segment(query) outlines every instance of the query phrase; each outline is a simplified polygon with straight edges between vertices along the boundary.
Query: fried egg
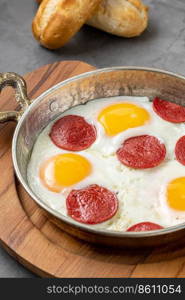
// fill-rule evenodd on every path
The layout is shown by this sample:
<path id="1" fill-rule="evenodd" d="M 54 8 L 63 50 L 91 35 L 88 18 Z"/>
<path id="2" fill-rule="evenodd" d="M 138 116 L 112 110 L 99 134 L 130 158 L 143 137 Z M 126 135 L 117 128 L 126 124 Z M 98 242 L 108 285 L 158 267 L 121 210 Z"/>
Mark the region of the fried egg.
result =
<path id="1" fill-rule="evenodd" d="M 60 192 L 66 187 L 68 187 L 78 183 L 88 176 L 91 172 L 92 166 L 90 162 L 84 157 L 78 154 L 72 153 L 66 153 L 62 154 L 59 154 L 50 158 L 44 162 L 40 169 L 39 176 L 45 186 L 51 191 L 56 192 Z"/>
<path id="2" fill-rule="evenodd" d="M 88 148 L 82 151 L 73 152 L 58 148 L 51 140 L 49 136 L 50 130 L 57 119 L 53 120 L 40 134 L 37 139 L 33 148 L 27 171 L 28 184 L 36 195 L 50 207 L 64 215 L 67 216 L 66 199 L 71 190 L 84 188 L 91 184 L 98 184 L 114 192 L 117 196 L 119 203 L 119 207 L 117 212 L 114 217 L 105 222 L 90 226 L 97 228 L 103 228 L 109 230 L 124 231 L 129 227 L 137 223 L 149 221 L 167 227 L 185 222 L 185 167 L 176 160 L 174 152 L 175 145 L 178 139 L 185 134 L 185 123 L 176 124 L 168 122 L 162 119 L 153 111 L 152 104 L 147 97 L 141 97 L 121 96 L 95 100 L 89 102 L 70 109 L 59 116 L 58 119 L 67 115 L 76 115 L 84 117 L 87 122 L 95 126 L 97 134 L 96 141 Z M 125 140 L 140 135 L 152 135 L 159 139 L 166 146 L 166 156 L 163 162 L 159 166 L 149 169 L 137 169 L 130 168 L 124 165 L 117 159 L 116 152 Z M 175 200 L 178 194 L 178 201 Z"/>

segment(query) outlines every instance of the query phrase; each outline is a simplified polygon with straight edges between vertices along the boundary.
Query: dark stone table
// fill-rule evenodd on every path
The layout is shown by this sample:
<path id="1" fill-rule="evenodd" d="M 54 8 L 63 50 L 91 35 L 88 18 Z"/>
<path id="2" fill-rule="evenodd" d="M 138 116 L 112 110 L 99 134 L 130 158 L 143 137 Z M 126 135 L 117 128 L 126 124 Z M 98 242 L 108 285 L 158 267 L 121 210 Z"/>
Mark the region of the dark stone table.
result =
<path id="1" fill-rule="evenodd" d="M 87 26 L 84 26 L 81 30 L 71 42 L 60 50 L 54 51 L 50 51 L 40 47 L 32 37 L 31 28 L 31 22 L 37 7 L 33 0 L 0 0 L 0 72 L 8 71 L 12 71 L 23 74 L 43 65 L 57 61 L 64 60 L 82 60 L 98 67 L 118 66 L 123 65 L 148 66 L 175 72 L 185 75 L 185 0 L 142 0 L 150 6 L 150 22 L 149 26 L 142 36 L 131 39 L 126 39 L 115 37 Z M 34 275 L 25 269 L 8 255 L 4 250 L 0 248 L 0 277 L 33 277 Z"/>

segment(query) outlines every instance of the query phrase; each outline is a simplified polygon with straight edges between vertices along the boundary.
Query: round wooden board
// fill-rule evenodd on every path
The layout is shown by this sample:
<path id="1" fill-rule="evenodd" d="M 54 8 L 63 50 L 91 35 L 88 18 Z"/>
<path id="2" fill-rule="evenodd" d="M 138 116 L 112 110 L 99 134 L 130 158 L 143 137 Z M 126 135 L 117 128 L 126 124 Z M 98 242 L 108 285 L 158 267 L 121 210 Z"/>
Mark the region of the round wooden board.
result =
<path id="1" fill-rule="evenodd" d="M 25 266 L 37 274 L 44 277 L 137 277 L 185 277 L 185 243 L 181 240 L 181 245 L 176 243 L 162 248 L 135 250 L 127 249 L 119 250 L 91 245 L 74 238 L 59 229 L 47 219 L 43 212 L 27 194 L 15 177 L 11 157 L 11 143 L 14 130 L 16 124 L 12 123 L 0 125 L 0 172 L 1 176 L 0 185 L 0 240 L 4 248 L 15 258 Z M 94 69 L 93 67 L 81 62 L 75 61 L 65 61 L 42 67 L 30 73 L 25 76 L 28 86 L 29 97 L 33 99 L 52 86 L 57 83 L 72 76 Z M 1 93 L 0 110 L 2 111 L 16 108 L 17 104 L 15 103 L 12 89 L 8 88 Z"/>

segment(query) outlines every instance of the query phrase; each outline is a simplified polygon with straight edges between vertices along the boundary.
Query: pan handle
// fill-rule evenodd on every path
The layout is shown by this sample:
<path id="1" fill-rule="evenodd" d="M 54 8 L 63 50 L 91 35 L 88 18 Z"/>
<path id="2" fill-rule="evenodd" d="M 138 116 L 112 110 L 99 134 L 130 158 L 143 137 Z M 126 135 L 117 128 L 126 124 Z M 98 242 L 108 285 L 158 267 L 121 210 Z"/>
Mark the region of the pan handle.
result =
<path id="1" fill-rule="evenodd" d="M 0 112 L 0 123 L 3 123 L 9 121 L 18 121 L 22 114 L 29 105 L 31 102 L 28 97 L 27 94 L 27 88 L 25 80 L 20 76 L 15 73 L 11 72 L 6 72 L 8 73 L 0 73 L 0 92 L 7 86 L 12 86 L 15 90 L 15 96 L 16 100 L 21 107 L 21 111 L 14 111 Z"/>

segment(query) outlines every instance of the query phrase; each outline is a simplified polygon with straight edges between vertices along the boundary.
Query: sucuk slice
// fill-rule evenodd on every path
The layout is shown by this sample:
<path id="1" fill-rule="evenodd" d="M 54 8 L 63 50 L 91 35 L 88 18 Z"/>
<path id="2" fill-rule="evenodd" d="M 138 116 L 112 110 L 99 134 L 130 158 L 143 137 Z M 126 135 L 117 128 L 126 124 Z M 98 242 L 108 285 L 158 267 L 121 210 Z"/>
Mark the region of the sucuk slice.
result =
<path id="1" fill-rule="evenodd" d="M 55 122 L 51 129 L 51 131 L 49 135 L 52 141 L 56 146 L 65 150 L 72 151 L 80 151 L 88 148 L 95 142 L 96 138 L 96 131 L 95 127 L 88 123 L 87 123 L 83 117 L 75 115 L 68 115 L 61 118 Z"/>
<path id="2" fill-rule="evenodd" d="M 185 122 L 185 107 L 183 107 L 174 103 L 168 102 L 170 101 L 163 100 L 157 97 L 153 100 L 153 108 L 156 113 L 163 119 L 169 122 L 176 123 L 178 123 Z"/>
<path id="3" fill-rule="evenodd" d="M 76 190 L 72 190 L 69 194 L 66 200 L 66 204 L 68 213 L 68 215 L 77 221 L 82 223 L 89 224 L 96 224 L 101 223 L 111 218 L 116 214 L 118 207 L 118 201 L 117 197 L 114 193 L 107 189 L 101 186 L 95 184 L 87 187 L 83 189 Z"/>
<path id="4" fill-rule="evenodd" d="M 148 135 L 142 135 L 140 136 L 132 137 L 124 141 L 121 147 L 117 151 L 116 153 L 118 158 L 121 163 L 129 167 L 137 169 L 141 169 L 152 168 L 157 166 L 164 160 L 166 153 L 166 149 L 164 144 L 159 141 L 156 137 Z"/>
<path id="5" fill-rule="evenodd" d="M 136 224 L 127 229 L 127 232 L 132 232 L 130 231 L 134 232 L 149 231 L 163 229 L 163 227 L 157 224 L 149 222 L 143 222 Z"/>
<path id="6" fill-rule="evenodd" d="M 175 155 L 177 160 L 183 165 L 185 165 L 185 136 L 182 136 L 177 142 L 175 148 Z"/>

